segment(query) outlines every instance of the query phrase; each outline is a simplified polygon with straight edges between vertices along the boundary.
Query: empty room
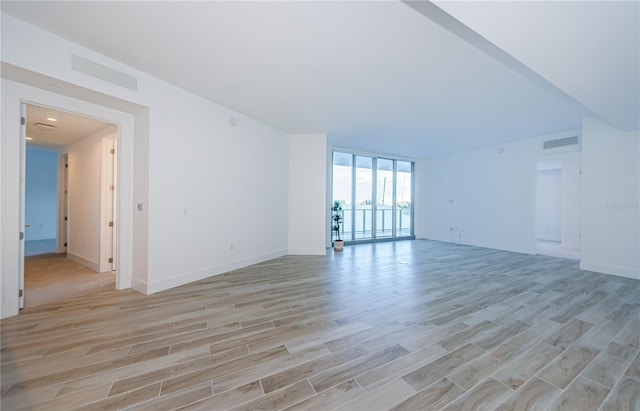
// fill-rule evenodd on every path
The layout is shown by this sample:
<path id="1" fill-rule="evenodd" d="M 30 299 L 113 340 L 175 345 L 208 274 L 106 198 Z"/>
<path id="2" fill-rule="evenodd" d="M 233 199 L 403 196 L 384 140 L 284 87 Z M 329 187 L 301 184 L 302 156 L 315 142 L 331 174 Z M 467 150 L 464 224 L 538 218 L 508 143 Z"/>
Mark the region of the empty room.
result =
<path id="1" fill-rule="evenodd" d="M 0 280 L 1 410 L 73 409 L 200 410 L 638 410 L 640 406 L 640 5 L 637 1 L 538 2 L 358 1 L 176 1 L 124 2 L 1 1 L 1 14 Z M 49 223 L 38 223 L 30 207 L 43 207 L 32 193 L 31 172 L 40 135 L 32 134 L 33 110 L 56 114 L 56 129 L 65 130 L 64 117 L 82 118 L 109 125 L 109 135 L 97 135 L 90 185 L 74 191 L 73 181 L 90 179 L 76 156 L 59 143 L 46 146 L 48 163 L 68 165 L 71 187 Z M 54 260 L 89 266 L 88 278 L 108 270 L 110 285 L 68 294 L 41 284 L 38 305 L 25 268 L 25 242 L 35 240 L 35 228 L 59 238 Z M 62 166 L 45 173 L 51 196 L 64 191 Z M 82 224 L 94 235 L 90 241 L 75 227 L 92 210 Z M 56 270 L 43 271 L 64 289 Z"/>

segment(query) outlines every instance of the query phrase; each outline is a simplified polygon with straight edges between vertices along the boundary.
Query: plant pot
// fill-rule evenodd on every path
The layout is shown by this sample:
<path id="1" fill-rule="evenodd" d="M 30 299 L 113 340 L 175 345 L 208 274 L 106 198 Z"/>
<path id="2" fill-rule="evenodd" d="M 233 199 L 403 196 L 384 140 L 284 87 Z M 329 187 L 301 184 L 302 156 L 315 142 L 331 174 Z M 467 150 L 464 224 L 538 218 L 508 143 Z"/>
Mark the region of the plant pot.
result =
<path id="1" fill-rule="evenodd" d="M 344 243 L 344 241 L 342 240 L 334 240 L 334 251 L 338 252 L 343 251 Z"/>

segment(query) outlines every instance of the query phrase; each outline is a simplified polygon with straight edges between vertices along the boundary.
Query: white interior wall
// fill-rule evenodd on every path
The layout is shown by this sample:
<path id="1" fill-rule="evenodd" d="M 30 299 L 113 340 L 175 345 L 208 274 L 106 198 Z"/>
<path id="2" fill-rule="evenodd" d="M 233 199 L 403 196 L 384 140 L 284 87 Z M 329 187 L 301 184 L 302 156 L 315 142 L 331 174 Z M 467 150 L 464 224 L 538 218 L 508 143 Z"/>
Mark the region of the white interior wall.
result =
<path id="1" fill-rule="evenodd" d="M 97 272 L 100 272 L 101 206 L 101 181 L 102 138 L 118 133 L 118 126 L 111 125 L 68 146 L 68 225 L 67 254 L 69 258 Z"/>
<path id="2" fill-rule="evenodd" d="M 583 203 L 582 228 L 582 260 L 580 265 L 581 269 L 640 279 L 640 213 L 639 209 L 640 191 L 640 131 L 625 133 L 594 119 L 584 118 L 583 123 L 582 175 Z"/>
<path id="3" fill-rule="evenodd" d="M 289 139 L 289 200 L 288 213 L 289 219 L 288 228 L 289 254 L 326 255 L 326 243 L 325 234 L 328 223 L 328 211 L 325 198 L 327 179 L 327 171 L 326 156 L 327 146 L 325 134 L 290 134 Z"/>
<path id="4" fill-rule="evenodd" d="M 540 240 L 561 242 L 562 232 L 562 193 L 563 189 L 562 184 L 562 168 L 545 170 L 538 170 L 537 175 L 536 214 L 536 238 Z"/>
<path id="5" fill-rule="evenodd" d="M 25 241 L 36 240 L 55 239 L 57 234 L 57 189 L 58 153 L 53 150 L 27 147 L 26 154 L 25 215 L 25 223 L 31 226 L 25 228 Z"/>
<path id="6" fill-rule="evenodd" d="M 543 141 L 579 135 L 579 130 L 565 131 L 498 146 L 487 147 L 419 161 L 416 166 L 417 179 L 416 196 L 416 231 L 417 237 L 532 254 L 536 252 L 535 237 L 535 200 L 537 161 L 540 157 L 577 152 L 580 146 L 569 146 L 543 150 Z M 419 218 L 420 212 L 425 215 Z"/>
<path id="7" fill-rule="evenodd" d="M 134 234 L 134 229 L 122 235 L 133 243 L 135 272 L 132 286 L 143 292 L 154 292 L 286 254 L 288 247 L 288 215 L 283 210 L 288 204 L 289 136 L 285 133 L 115 61 L 40 29 L 3 14 L 2 19 L 2 61 L 65 82 L 83 89 L 103 93 L 148 109 L 136 113 L 135 138 L 132 143 L 135 147 L 135 168 L 134 203 L 141 203 L 142 210 L 130 210 L 135 228 L 144 232 Z M 138 78 L 138 91 L 134 92 L 72 70 L 71 54 L 84 57 Z M 230 117 L 235 117 L 236 125 L 231 124 Z M 7 255 L 14 256 L 13 251 L 7 249 Z"/>

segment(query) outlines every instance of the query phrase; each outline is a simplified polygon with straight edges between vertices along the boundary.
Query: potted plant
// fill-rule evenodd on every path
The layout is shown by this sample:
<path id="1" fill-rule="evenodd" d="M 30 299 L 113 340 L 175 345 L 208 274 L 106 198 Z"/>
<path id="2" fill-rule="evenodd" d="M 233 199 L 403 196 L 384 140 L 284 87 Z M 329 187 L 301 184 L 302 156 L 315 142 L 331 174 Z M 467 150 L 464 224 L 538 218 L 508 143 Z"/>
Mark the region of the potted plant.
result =
<path id="1" fill-rule="evenodd" d="M 341 227 L 343 219 L 343 209 L 339 200 L 335 200 L 331 209 L 332 213 L 331 218 L 332 228 L 332 232 L 334 251 L 343 251 L 344 242 L 341 238 Z"/>

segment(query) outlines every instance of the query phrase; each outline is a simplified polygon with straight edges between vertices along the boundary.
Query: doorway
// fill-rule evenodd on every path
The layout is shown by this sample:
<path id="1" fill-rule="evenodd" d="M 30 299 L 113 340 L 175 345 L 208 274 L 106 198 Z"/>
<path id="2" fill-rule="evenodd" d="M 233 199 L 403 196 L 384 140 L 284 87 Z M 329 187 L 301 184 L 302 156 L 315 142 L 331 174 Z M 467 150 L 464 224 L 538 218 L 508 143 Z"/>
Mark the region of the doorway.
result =
<path id="1" fill-rule="evenodd" d="M 578 152 L 538 161 L 536 172 L 536 214 L 535 218 L 536 248 L 538 254 L 571 259 L 581 259 L 581 160 Z"/>
<path id="2" fill-rule="evenodd" d="M 116 270 L 117 264 L 114 251 L 117 247 L 117 236 L 115 232 L 117 191 L 117 155 L 116 151 L 118 131 L 117 125 L 48 107 L 25 103 L 25 194 L 24 198 L 25 218 L 25 244 L 24 269 L 22 282 L 24 291 L 21 307 L 29 307 L 99 291 L 116 289 Z M 27 220 L 35 215 L 29 212 L 36 201 L 39 208 L 49 217 L 53 216 L 56 227 L 49 231 L 56 232 L 52 249 L 45 253 L 29 253 L 33 228 L 51 227 L 51 223 Z M 40 162 L 34 162 L 30 152 L 41 152 L 54 155 L 55 168 L 46 175 L 52 186 L 36 186 L 32 183 L 43 177 Z M 44 191 L 56 194 L 54 201 L 42 201 Z"/>

